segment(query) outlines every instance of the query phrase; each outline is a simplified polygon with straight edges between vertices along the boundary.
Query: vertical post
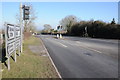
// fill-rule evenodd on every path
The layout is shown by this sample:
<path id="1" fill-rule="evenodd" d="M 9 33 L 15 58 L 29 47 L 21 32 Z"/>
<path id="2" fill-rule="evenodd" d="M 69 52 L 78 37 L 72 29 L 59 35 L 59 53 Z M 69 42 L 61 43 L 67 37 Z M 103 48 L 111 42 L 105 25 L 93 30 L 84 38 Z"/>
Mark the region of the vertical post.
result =
<path id="1" fill-rule="evenodd" d="M 8 70 L 10 70 L 10 56 L 8 59 Z"/>
<path id="2" fill-rule="evenodd" d="M 18 53 L 20 57 L 20 53 L 21 49 L 20 51 L 21 48 L 22 47 L 18 48 Z"/>
<path id="3" fill-rule="evenodd" d="M 21 44 L 21 50 L 20 50 L 22 54 L 23 50 L 23 46 L 22 48 L 23 44 L 22 46 L 23 40 L 23 33 L 22 20 L 22 3 L 20 3 L 20 24 L 21 32 L 20 30 L 21 34 L 21 41 L 20 46 Z"/>
<path id="4" fill-rule="evenodd" d="M 16 55 L 16 49 L 14 52 L 15 62 L 18 60 L 15 58 L 17 58 Z M 15 48 L 16 48 L 16 47 L 15 46 Z"/>
<path id="5" fill-rule="evenodd" d="M 14 49 L 15 49 L 14 54 L 14 59 L 16 63 L 16 26 L 14 24 L 14 32 L 15 36 L 14 40 L 15 38 Z"/>
<path id="6" fill-rule="evenodd" d="M 87 25 L 85 28 L 85 37 L 87 37 L 88 36 L 87 31 Z"/>
<path id="7" fill-rule="evenodd" d="M 10 57 L 8 56 L 7 49 L 8 48 L 7 45 L 8 44 L 7 39 L 7 27 L 8 27 L 7 23 L 3 24 L 5 25 L 5 45 L 6 51 L 6 55 L 8 59 L 8 70 L 10 70 Z"/>
<path id="8" fill-rule="evenodd" d="M 6 55 L 8 58 L 7 47 L 7 23 L 3 24 L 5 25 L 5 43 Z"/>

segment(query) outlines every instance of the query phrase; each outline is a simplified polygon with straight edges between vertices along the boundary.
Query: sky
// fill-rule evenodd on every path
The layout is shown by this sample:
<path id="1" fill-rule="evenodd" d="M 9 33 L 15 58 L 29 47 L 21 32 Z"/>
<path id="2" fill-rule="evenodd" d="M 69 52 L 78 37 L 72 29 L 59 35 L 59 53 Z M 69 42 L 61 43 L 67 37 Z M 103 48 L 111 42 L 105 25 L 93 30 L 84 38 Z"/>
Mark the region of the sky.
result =
<path id="1" fill-rule="evenodd" d="M 116 22 L 118 21 L 118 2 L 24 2 L 21 4 L 32 5 L 37 17 L 37 20 L 36 18 L 35 23 L 37 27 L 37 29 L 43 29 L 43 25 L 45 24 L 49 24 L 54 28 L 56 28 L 57 25 L 59 25 L 59 21 L 65 17 L 69 15 L 73 15 L 77 17 L 78 18 L 80 19 L 78 20 L 91 20 L 91 19 L 104 21 L 105 22 L 111 22 L 111 21 L 114 17 Z M 6 22 L 13 23 L 11 24 L 16 24 L 16 14 L 19 13 L 19 8 L 20 2 L 0 2 L 1 5 L 2 3 L 2 17 L 0 17 L 2 22 L 0 22 L 0 24 Z"/>

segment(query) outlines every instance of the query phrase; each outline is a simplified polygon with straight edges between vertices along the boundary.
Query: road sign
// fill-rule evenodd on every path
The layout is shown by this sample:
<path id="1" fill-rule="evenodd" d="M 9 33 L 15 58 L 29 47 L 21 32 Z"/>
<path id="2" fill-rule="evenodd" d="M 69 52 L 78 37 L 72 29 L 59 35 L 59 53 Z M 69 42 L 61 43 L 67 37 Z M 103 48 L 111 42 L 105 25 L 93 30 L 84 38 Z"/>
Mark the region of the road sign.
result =
<path id="1" fill-rule="evenodd" d="M 5 36 L 6 34 L 6 56 L 9 57 L 10 57 L 10 55 L 14 52 L 15 48 L 14 46 L 15 36 L 15 30 L 14 25 L 10 24 L 6 24 L 6 31 L 5 29 L 6 33 Z"/>
<path id="2" fill-rule="evenodd" d="M 7 27 L 7 39 L 10 40 L 15 38 L 15 33 L 14 35 L 15 30 L 14 25 L 8 24 Z"/>
<path id="3" fill-rule="evenodd" d="M 16 31 L 15 29 L 16 35 L 16 37 L 20 37 L 20 32 L 21 28 L 18 26 L 15 27 Z"/>
<path id="4" fill-rule="evenodd" d="M 10 70 L 10 55 L 11 57 L 14 52 L 15 56 L 15 59 L 14 57 L 15 61 L 16 63 L 16 51 L 17 49 L 20 56 L 20 49 L 22 44 L 21 41 L 21 35 L 22 37 L 21 32 L 21 28 L 18 26 L 11 24 L 7 24 L 6 22 L 5 27 L 5 36 L 6 50 L 6 56 L 8 59 L 8 70 Z"/>
<path id="5" fill-rule="evenodd" d="M 21 35 L 20 31 L 21 33 L 21 28 L 18 26 L 11 24 L 5 24 L 7 25 L 6 28 L 6 49 L 7 47 L 6 51 L 6 53 L 7 51 L 6 56 L 9 57 L 11 56 L 13 52 L 21 46 Z"/>
<path id="6" fill-rule="evenodd" d="M 20 41 L 22 41 L 18 38 L 15 43 L 16 49 L 20 47 Z"/>
<path id="7" fill-rule="evenodd" d="M 8 44 L 7 45 L 7 54 L 8 52 L 7 56 L 10 57 L 15 50 L 15 42 Z"/>

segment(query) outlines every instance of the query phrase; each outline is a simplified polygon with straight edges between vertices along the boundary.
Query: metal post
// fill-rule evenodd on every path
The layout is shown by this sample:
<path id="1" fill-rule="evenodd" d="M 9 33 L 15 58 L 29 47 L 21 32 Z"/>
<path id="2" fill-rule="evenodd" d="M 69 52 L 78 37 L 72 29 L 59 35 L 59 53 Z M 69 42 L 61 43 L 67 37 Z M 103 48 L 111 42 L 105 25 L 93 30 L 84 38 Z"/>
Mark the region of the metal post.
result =
<path id="1" fill-rule="evenodd" d="M 6 55 L 8 58 L 7 49 L 7 23 L 5 22 L 4 26 L 5 24 L 5 43 Z"/>
<path id="2" fill-rule="evenodd" d="M 22 54 L 23 50 L 23 46 L 22 48 L 23 44 L 22 46 L 23 40 L 23 33 L 22 20 L 22 3 L 20 3 L 20 22 L 21 34 L 21 50 L 20 50 Z"/>
<path id="3" fill-rule="evenodd" d="M 19 48 L 18 51 L 19 57 L 20 55 L 20 49 L 22 48 Z"/>
<path id="4" fill-rule="evenodd" d="M 8 59 L 8 70 L 10 70 L 10 56 Z"/>
<path id="5" fill-rule="evenodd" d="M 15 63 L 17 61 L 16 56 L 16 49 L 14 53 L 15 59 Z"/>
<path id="6" fill-rule="evenodd" d="M 16 63 L 16 26 L 14 24 L 14 29 L 15 39 L 14 37 L 15 41 L 14 46 L 15 44 L 14 49 L 15 49 L 14 54 L 14 59 Z"/>
<path id="7" fill-rule="evenodd" d="M 7 67 L 8 65 L 8 70 L 10 70 L 10 57 L 8 56 L 7 49 L 7 43 L 8 45 L 7 38 L 7 23 L 5 22 L 4 26 L 5 24 L 5 45 L 6 51 L 6 55 L 8 59 L 8 64 Z"/>
<path id="8" fill-rule="evenodd" d="M 87 25 L 85 28 L 85 36 L 86 38 L 88 34 L 87 33 Z"/>

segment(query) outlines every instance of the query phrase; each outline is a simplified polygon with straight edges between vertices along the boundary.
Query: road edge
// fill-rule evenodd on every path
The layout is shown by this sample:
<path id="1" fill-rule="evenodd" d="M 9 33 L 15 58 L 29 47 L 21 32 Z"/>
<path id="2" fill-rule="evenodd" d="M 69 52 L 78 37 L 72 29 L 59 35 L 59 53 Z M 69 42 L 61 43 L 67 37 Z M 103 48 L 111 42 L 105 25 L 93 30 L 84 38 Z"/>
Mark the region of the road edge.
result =
<path id="1" fill-rule="evenodd" d="M 63 79 L 62 78 L 58 70 L 51 57 L 47 49 L 44 44 L 43 40 L 40 38 L 41 40 L 41 42 L 49 58 L 51 62 L 55 69 L 55 70 L 57 73 L 59 77 L 59 78 Z"/>

